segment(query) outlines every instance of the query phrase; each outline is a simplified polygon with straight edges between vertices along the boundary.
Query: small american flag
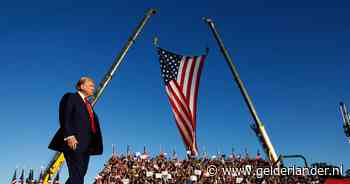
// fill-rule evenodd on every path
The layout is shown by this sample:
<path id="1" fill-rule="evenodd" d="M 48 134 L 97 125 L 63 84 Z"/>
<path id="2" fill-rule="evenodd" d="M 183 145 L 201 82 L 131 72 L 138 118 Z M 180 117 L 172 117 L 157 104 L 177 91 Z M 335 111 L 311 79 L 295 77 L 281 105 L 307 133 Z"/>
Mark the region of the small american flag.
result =
<path id="1" fill-rule="evenodd" d="M 17 173 L 17 169 L 16 169 L 13 176 L 11 183 L 12 184 L 16 184 L 17 183 L 17 179 L 16 175 Z"/>
<path id="2" fill-rule="evenodd" d="M 24 184 L 24 170 L 22 168 L 22 171 L 19 182 L 20 184 Z"/>
<path id="3" fill-rule="evenodd" d="M 191 155 L 198 155 L 196 140 L 196 109 L 198 90 L 201 72 L 206 55 L 198 56 L 184 56 L 173 53 L 160 48 L 158 48 L 158 51 L 160 63 L 161 75 L 164 81 L 165 85 L 165 89 L 168 95 L 169 99 L 175 118 L 176 124 L 179 130 L 183 140 L 186 146 L 186 149 L 191 151 Z"/>
<path id="4" fill-rule="evenodd" d="M 54 180 L 53 184 L 60 184 L 60 180 L 59 182 L 60 176 L 59 177 L 60 173 L 58 172 Z"/>
<path id="5" fill-rule="evenodd" d="M 41 170 L 39 177 L 39 179 L 38 184 L 43 184 L 43 171 Z"/>

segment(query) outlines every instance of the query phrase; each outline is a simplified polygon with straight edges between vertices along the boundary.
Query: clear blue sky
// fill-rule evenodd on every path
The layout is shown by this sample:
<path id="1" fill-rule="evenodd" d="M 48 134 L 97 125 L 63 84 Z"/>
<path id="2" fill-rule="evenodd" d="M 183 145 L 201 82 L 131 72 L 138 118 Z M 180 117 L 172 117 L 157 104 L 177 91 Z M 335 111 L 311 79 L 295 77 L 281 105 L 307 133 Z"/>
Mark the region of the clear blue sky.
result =
<path id="1" fill-rule="evenodd" d="M 121 65 L 112 81 L 95 107 L 101 121 L 105 150 L 102 156 L 92 157 L 85 183 L 91 183 L 95 175 L 111 155 L 111 144 L 116 144 L 118 152 L 125 152 L 127 144 L 131 144 L 134 151 L 142 151 L 145 144 L 153 155 L 158 152 L 161 145 L 168 154 L 174 147 L 182 156 L 184 151 L 180 136 L 175 124 L 160 75 L 158 58 L 152 44 L 152 38 L 157 35 L 161 46 L 181 54 L 202 54 L 206 46 L 211 49 L 203 70 L 198 99 L 198 141 L 201 152 L 205 146 L 211 155 L 218 150 L 229 153 L 233 146 L 238 153 L 243 153 L 246 147 L 251 155 L 261 148 L 254 134 L 249 127 L 252 119 L 221 53 L 208 27 L 201 19 L 204 15 L 213 18 L 249 92 L 278 154 L 303 154 L 310 163 L 322 161 L 337 165 L 344 164 L 345 169 L 350 168 L 350 145 L 346 143 L 338 105 L 340 100 L 350 105 L 349 80 L 350 60 L 350 4 L 346 1 L 199 1 L 86 1 L 6 1 L 0 5 L 0 63 L 1 96 L 0 117 L 1 127 L 0 142 L 1 149 L 0 184 L 9 182 L 15 167 L 35 168 L 36 176 L 41 165 L 46 166 L 54 153 L 46 148 L 58 127 L 58 103 L 64 92 L 73 91 L 76 80 L 83 75 L 90 75 L 99 83 L 113 61 L 148 8 L 153 7 L 159 9 L 158 14 L 151 19 Z M 66 165 L 63 169 L 63 181 L 67 176 Z"/>

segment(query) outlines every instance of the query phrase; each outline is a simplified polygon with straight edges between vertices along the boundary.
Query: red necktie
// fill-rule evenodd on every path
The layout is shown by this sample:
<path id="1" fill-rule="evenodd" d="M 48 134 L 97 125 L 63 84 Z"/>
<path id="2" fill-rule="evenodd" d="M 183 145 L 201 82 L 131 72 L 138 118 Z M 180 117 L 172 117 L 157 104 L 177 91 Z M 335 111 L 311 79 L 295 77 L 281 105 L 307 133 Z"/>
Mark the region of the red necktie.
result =
<path id="1" fill-rule="evenodd" d="M 93 133 L 96 133 L 95 121 L 94 120 L 94 115 L 91 104 L 89 102 L 87 97 L 85 97 L 84 101 L 89 114 L 90 120 L 91 129 Z"/>

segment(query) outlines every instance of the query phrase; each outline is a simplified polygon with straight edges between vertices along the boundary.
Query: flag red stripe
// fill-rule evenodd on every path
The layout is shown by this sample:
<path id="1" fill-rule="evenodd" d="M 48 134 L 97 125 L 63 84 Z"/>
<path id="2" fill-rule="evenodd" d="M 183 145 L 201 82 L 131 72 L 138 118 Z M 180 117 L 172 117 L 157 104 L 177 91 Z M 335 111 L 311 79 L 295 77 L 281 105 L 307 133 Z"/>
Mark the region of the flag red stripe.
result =
<path id="1" fill-rule="evenodd" d="M 182 83 L 181 82 L 181 79 L 182 75 L 181 74 L 183 70 L 184 64 L 187 57 L 182 57 L 180 61 L 179 66 L 178 74 L 176 79 L 178 84 Z"/>
<path id="2" fill-rule="evenodd" d="M 192 63 L 189 74 L 188 78 L 186 95 L 185 95 L 188 100 L 188 105 L 189 107 L 190 92 L 192 85 L 192 81 L 194 70 L 196 63 L 196 61 L 197 57 L 194 57 L 192 61 Z"/>
<path id="3" fill-rule="evenodd" d="M 180 100 L 174 91 L 174 89 L 170 87 L 168 87 L 169 93 L 171 93 L 171 96 L 174 102 L 175 102 L 177 103 L 174 105 L 178 105 L 175 107 L 179 110 L 181 110 L 181 114 L 183 115 L 182 117 L 188 122 L 192 121 L 191 120 L 191 119 L 187 110 L 187 107 L 185 106 L 181 103 L 179 103 Z M 187 127 L 190 129 L 191 127 L 192 126 Z"/>
<path id="4" fill-rule="evenodd" d="M 188 63 L 186 67 L 186 70 L 182 72 L 186 73 L 185 74 L 184 81 L 182 89 L 182 91 L 186 98 L 187 94 L 187 89 L 189 81 L 189 75 L 192 75 L 190 74 L 191 66 L 192 66 L 194 62 L 193 63 L 193 59 L 194 58 L 190 57 L 187 62 Z M 187 97 L 186 100 L 188 100 Z"/>
<path id="5" fill-rule="evenodd" d="M 188 147 L 190 147 L 192 140 L 191 136 L 188 134 L 189 132 L 186 128 L 182 122 L 184 122 L 181 116 L 179 116 L 180 113 L 176 107 L 175 103 L 171 97 L 170 98 L 170 94 L 168 97 L 171 105 L 173 108 L 172 108 L 174 116 L 175 116 L 176 123 L 182 136 L 182 138 L 187 146 Z"/>
<path id="6" fill-rule="evenodd" d="M 188 113 L 184 112 L 184 105 L 183 107 L 181 103 L 178 103 L 179 101 L 178 97 L 176 95 L 173 90 L 173 89 L 168 87 L 169 93 L 171 93 L 171 100 L 175 103 L 173 103 L 175 106 L 172 107 L 175 108 L 179 114 L 181 118 L 182 122 L 184 122 L 185 127 L 192 139 L 193 132 L 192 134 L 193 130 L 191 124 L 191 118 L 188 117 Z M 178 110 L 180 110 L 186 114 L 184 114 L 182 113 Z M 182 109 L 179 109 L 180 107 Z M 177 103 L 178 105 L 176 105 Z M 178 107 L 179 105 L 179 108 Z"/>
<path id="7" fill-rule="evenodd" d="M 183 89 L 184 82 L 186 70 L 187 70 L 187 66 L 189 57 L 185 57 L 185 59 L 183 65 L 181 76 L 180 83 L 180 88 Z"/>
<path id="8" fill-rule="evenodd" d="M 200 59 L 200 65 L 199 67 L 197 76 L 198 76 L 196 80 L 195 86 L 196 86 L 194 95 L 193 112 L 192 111 L 193 117 L 193 127 L 195 131 L 196 129 L 196 120 L 197 104 L 198 88 L 200 80 L 200 78 L 202 70 L 204 64 L 205 56 L 202 56 Z"/>
<path id="9" fill-rule="evenodd" d="M 192 118 L 189 107 L 187 105 L 187 101 L 184 95 L 183 94 L 181 89 L 177 83 L 173 81 L 170 81 L 169 84 L 170 88 L 171 88 L 173 93 L 179 98 L 176 99 L 181 101 L 182 108 L 184 109 L 189 120 L 193 119 Z"/>
<path id="10" fill-rule="evenodd" d="M 192 80 L 191 81 L 192 83 L 190 91 L 189 100 L 189 104 L 191 112 L 192 122 L 192 126 L 195 127 L 195 113 L 194 109 L 196 106 L 196 104 L 194 102 L 197 97 L 195 95 L 196 89 L 198 89 L 198 86 L 196 82 L 199 77 L 198 75 L 198 71 L 200 67 L 201 61 L 201 57 L 198 57 L 196 60 L 196 62 L 192 76 L 193 76 Z"/>
<path id="11" fill-rule="evenodd" d="M 187 130 L 191 131 L 192 130 L 191 123 L 190 124 L 191 119 L 188 116 L 188 112 L 186 115 L 186 112 L 184 110 L 182 105 L 180 104 L 182 103 L 178 103 L 179 101 L 178 97 L 177 97 L 172 88 L 168 87 L 167 89 L 172 101 L 173 101 L 175 106 L 172 108 L 176 108 L 179 113 L 179 115 L 183 115 L 181 116 L 183 121 L 188 123 L 186 123 Z"/>
<path id="12" fill-rule="evenodd" d="M 190 139 L 189 138 L 185 133 L 186 133 L 184 129 L 183 131 L 183 126 L 179 120 L 177 119 L 176 112 L 174 112 L 175 119 L 176 125 L 177 126 L 183 140 L 186 148 L 189 148 L 189 145 L 191 145 L 192 140 Z"/>
<path id="13" fill-rule="evenodd" d="M 197 77 L 199 67 L 200 65 L 200 57 L 198 57 L 195 63 L 194 70 L 192 76 L 193 76 L 191 82 L 191 86 L 189 94 L 189 107 L 191 111 L 191 113 L 193 113 L 194 99 L 195 98 L 194 93 L 196 88 L 197 88 L 195 81 L 197 80 L 198 76 Z"/>

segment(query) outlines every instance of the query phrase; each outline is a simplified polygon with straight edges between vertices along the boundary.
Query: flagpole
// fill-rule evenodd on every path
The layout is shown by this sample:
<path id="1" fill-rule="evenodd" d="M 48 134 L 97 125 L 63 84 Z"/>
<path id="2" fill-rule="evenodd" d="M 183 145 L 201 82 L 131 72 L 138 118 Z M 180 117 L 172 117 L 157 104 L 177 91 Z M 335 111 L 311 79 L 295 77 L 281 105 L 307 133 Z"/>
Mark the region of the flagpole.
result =
<path id="1" fill-rule="evenodd" d="M 216 29 L 213 21 L 209 18 L 203 18 L 210 28 L 218 44 L 220 49 L 224 56 L 238 86 L 252 116 L 258 129 L 258 132 L 261 133 L 263 148 L 265 144 L 267 148 L 268 148 L 266 152 L 267 155 L 271 161 L 276 162 L 278 159 L 277 155 L 271 142 L 267 134 L 263 124 L 260 119 L 258 115 L 251 99 L 245 87 L 231 58 L 227 50 L 224 45 L 222 40 L 219 35 L 219 34 Z"/>
<path id="2" fill-rule="evenodd" d="M 99 85 L 93 98 L 91 105 L 94 106 L 99 98 L 100 98 L 104 90 L 107 86 L 111 80 L 116 71 L 116 70 L 121 63 L 126 54 L 135 41 L 138 36 L 145 25 L 150 18 L 150 17 L 156 13 L 156 9 L 151 8 L 147 12 L 135 30 L 132 35 L 128 40 L 128 41 L 124 46 L 122 50 L 119 54 L 115 59 L 111 67 Z M 44 172 L 44 184 L 46 184 L 50 174 L 55 174 L 61 167 L 65 159 L 63 153 L 59 152 L 56 152 L 53 158 Z"/>

